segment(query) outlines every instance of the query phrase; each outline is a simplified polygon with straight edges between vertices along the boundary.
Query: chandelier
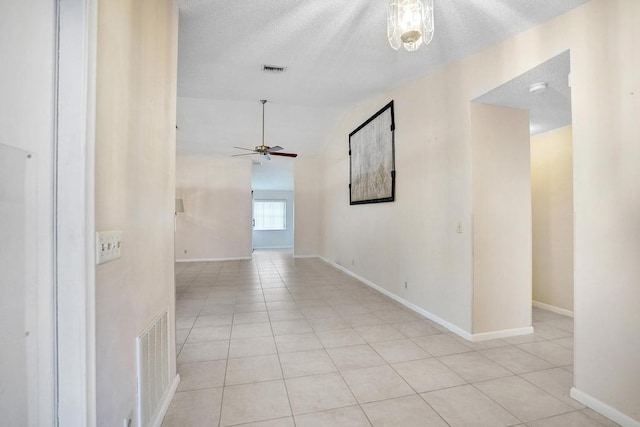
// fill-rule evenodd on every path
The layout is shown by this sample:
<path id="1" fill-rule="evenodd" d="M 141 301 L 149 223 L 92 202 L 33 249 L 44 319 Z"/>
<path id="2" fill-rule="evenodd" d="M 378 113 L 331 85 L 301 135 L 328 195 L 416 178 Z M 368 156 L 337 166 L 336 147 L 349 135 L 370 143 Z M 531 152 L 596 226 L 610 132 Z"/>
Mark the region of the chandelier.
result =
<path id="1" fill-rule="evenodd" d="M 433 0 L 389 0 L 387 36 L 390 44 L 393 49 L 398 50 L 402 44 L 407 51 L 415 51 L 423 44 L 427 45 L 432 41 L 434 29 L 433 6 Z"/>

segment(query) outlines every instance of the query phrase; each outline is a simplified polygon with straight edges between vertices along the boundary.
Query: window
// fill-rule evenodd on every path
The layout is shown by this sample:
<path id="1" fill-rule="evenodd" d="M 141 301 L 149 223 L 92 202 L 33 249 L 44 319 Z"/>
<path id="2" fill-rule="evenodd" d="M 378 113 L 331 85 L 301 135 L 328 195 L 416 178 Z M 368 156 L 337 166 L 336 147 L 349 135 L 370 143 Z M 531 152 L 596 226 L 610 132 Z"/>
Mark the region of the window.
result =
<path id="1" fill-rule="evenodd" d="M 254 230 L 286 230 L 286 200 L 255 200 L 253 204 L 254 208 Z"/>

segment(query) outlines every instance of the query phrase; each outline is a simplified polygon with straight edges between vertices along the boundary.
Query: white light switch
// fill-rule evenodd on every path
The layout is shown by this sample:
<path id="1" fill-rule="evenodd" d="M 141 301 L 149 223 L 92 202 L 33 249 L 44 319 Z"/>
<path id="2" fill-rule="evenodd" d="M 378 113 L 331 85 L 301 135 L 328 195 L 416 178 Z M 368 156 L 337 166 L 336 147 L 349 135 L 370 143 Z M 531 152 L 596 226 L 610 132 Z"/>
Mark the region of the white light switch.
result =
<path id="1" fill-rule="evenodd" d="M 104 231 L 96 233 L 96 264 L 99 265 L 117 259 L 121 257 L 121 248 L 122 244 L 121 239 L 122 231 Z"/>

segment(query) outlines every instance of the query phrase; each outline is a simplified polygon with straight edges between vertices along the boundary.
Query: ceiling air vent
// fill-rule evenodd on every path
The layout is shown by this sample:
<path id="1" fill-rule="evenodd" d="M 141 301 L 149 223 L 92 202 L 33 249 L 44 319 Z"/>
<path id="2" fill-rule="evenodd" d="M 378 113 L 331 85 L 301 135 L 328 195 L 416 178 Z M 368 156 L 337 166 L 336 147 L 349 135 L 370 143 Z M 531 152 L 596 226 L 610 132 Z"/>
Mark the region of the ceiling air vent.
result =
<path id="1" fill-rule="evenodd" d="M 285 71 L 287 67 L 283 66 L 270 65 L 264 64 L 262 70 L 265 72 L 271 73 L 275 73 L 277 74 L 285 72 Z"/>

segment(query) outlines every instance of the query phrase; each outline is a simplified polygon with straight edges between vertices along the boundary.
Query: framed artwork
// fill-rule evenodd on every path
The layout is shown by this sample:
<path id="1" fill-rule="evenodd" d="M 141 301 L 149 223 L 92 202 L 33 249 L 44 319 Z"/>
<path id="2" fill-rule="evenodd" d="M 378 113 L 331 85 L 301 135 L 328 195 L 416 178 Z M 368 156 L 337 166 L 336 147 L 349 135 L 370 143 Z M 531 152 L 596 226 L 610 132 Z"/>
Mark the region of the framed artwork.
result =
<path id="1" fill-rule="evenodd" d="M 395 174 L 394 139 L 394 117 L 393 100 L 385 106 L 352 132 L 349 135 L 350 177 L 350 205 L 387 202 L 393 202 L 395 197 Z"/>

